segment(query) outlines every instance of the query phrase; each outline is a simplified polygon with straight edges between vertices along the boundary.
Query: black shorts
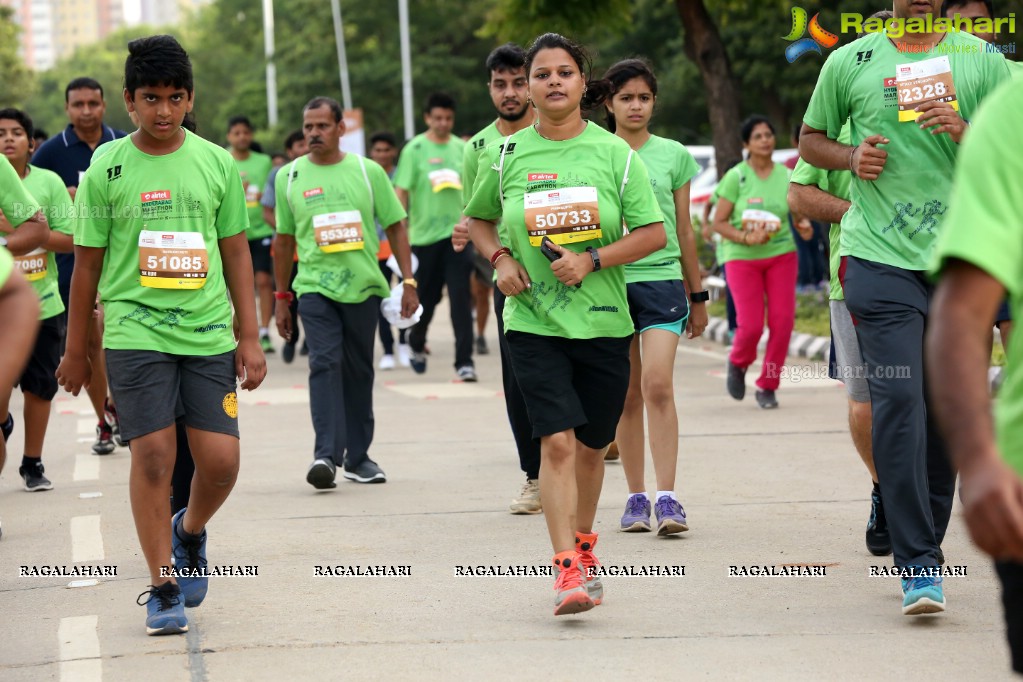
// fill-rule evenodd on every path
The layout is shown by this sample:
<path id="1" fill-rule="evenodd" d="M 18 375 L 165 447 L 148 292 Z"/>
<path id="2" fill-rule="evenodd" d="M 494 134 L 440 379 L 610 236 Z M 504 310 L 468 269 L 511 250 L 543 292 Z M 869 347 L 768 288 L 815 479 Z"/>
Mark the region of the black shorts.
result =
<path id="1" fill-rule="evenodd" d="M 168 354 L 156 351 L 106 349 L 108 385 L 117 407 L 121 436 L 125 440 L 132 440 L 173 425 L 183 413 L 185 425 L 194 429 L 239 437 L 234 351 L 212 356 L 192 356 Z"/>
<path id="2" fill-rule="evenodd" d="M 65 333 L 64 314 L 58 314 L 41 321 L 35 344 L 29 360 L 18 382 L 23 393 L 29 393 L 46 401 L 51 401 L 57 393 L 58 385 L 55 373 L 60 361 L 62 343 Z"/>
<path id="3" fill-rule="evenodd" d="M 681 279 L 637 282 L 627 284 L 627 295 L 630 312 L 637 334 L 652 328 L 661 328 L 680 335 L 685 326 L 689 313 L 689 307 L 686 291 Z"/>
<path id="4" fill-rule="evenodd" d="M 1002 587 L 1002 601 L 1013 670 L 1018 673 L 1023 673 L 1023 565 L 1011 562 L 996 562 L 996 568 Z"/>
<path id="5" fill-rule="evenodd" d="M 631 337 L 614 338 L 574 339 L 539 335 L 509 330 L 506 335 L 514 373 L 522 393 L 531 425 L 533 440 L 574 428 L 577 439 L 588 447 L 599 450 L 614 440 L 618 422 L 623 410 L 629 382 Z"/>
<path id="6" fill-rule="evenodd" d="M 1003 300 L 996 314 L 995 325 L 996 326 L 1004 322 L 1012 322 L 1012 316 L 1008 297 L 1003 299 Z"/>
<path id="7" fill-rule="evenodd" d="M 248 241 L 254 272 L 259 272 L 272 273 L 273 269 L 271 251 L 272 237 L 263 237 L 265 238 L 253 239 Z"/>

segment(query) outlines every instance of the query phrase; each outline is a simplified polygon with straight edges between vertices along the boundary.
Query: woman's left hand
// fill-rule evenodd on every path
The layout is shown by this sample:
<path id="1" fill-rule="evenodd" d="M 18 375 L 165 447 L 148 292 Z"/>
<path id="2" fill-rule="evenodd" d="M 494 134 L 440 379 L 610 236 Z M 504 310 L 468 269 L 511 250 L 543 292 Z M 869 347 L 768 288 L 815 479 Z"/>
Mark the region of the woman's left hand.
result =
<path id="1" fill-rule="evenodd" d="M 551 268 L 557 279 L 567 286 L 574 286 L 581 283 L 584 277 L 593 270 L 593 262 L 589 252 L 576 253 L 552 242 L 552 247 L 561 257 L 551 263 Z"/>

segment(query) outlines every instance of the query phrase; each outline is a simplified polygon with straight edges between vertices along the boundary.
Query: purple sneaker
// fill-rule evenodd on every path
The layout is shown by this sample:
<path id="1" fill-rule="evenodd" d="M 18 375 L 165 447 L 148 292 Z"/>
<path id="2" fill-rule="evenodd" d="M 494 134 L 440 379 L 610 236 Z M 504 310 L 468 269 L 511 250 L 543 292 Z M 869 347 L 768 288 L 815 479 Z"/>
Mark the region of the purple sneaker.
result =
<path id="1" fill-rule="evenodd" d="M 667 495 L 663 495 L 656 501 L 655 510 L 656 517 L 658 524 L 658 536 L 664 536 L 684 532 L 689 530 L 685 513 L 680 503 Z"/>
<path id="2" fill-rule="evenodd" d="M 621 530 L 625 532 L 649 532 L 651 529 L 650 520 L 651 508 L 649 500 L 646 495 L 642 493 L 630 495 L 626 505 L 625 512 L 621 519 Z"/>

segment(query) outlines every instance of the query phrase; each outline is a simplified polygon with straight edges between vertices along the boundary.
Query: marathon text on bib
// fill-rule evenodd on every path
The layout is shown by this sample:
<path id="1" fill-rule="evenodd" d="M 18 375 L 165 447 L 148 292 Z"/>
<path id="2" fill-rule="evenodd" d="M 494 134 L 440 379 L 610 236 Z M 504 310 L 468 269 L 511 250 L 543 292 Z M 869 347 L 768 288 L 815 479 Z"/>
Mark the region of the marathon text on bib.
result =
<path id="1" fill-rule="evenodd" d="M 758 229 L 763 229 L 768 233 L 773 235 L 779 231 L 781 227 L 781 219 L 776 215 L 768 211 L 756 209 L 747 209 L 742 212 L 741 223 L 742 231 L 750 231 Z"/>
<path id="2" fill-rule="evenodd" d="M 548 190 L 526 193 L 524 197 L 525 211 L 525 221 L 531 245 L 539 247 L 544 236 L 548 236 L 555 243 L 561 245 L 569 243 L 598 239 L 602 237 L 597 191 L 596 187 L 568 187 L 555 190 Z"/>
<path id="3" fill-rule="evenodd" d="M 202 288 L 205 284 L 209 268 L 209 258 L 202 235 L 194 232 L 171 232 L 142 230 L 139 239 L 139 256 L 140 284 L 144 287 L 185 290 Z"/>
<path id="4" fill-rule="evenodd" d="M 313 217 L 313 225 L 316 242 L 321 251 L 329 253 L 359 250 L 364 248 L 362 217 L 360 211 L 356 210 L 318 214 Z"/>
<path id="5" fill-rule="evenodd" d="M 449 169 L 440 169 L 429 172 L 428 176 L 433 192 L 436 193 L 446 189 L 454 189 L 460 191 L 463 189 L 460 175 L 457 171 Z"/>
<path id="6" fill-rule="evenodd" d="M 14 258 L 15 265 L 23 276 L 30 282 L 39 281 L 46 277 L 48 266 L 48 252 L 44 249 L 38 248 L 31 252 Z"/>
<path id="7" fill-rule="evenodd" d="M 954 86 L 950 63 L 948 56 L 942 56 L 913 63 L 896 65 L 896 84 L 898 91 L 899 122 L 915 121 L 920 115 L 913 109 L 928 102 L 947 102 L 958 112 L 959 107 Z"/>

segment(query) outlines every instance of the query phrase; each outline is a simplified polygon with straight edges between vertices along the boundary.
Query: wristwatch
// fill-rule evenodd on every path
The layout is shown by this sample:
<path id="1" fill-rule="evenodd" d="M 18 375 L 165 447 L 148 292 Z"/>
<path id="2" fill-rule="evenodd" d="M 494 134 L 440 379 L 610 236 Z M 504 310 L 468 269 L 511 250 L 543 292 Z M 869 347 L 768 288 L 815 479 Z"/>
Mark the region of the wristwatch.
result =
<path id="1" fill-rule="evenodd" d="M 402 280 L 402 284 L 410 286 L 416 290 L 418 286 L 417 280 L 413 278 L 406 278 Z"/>
<path id="2" fill-rule="evenodd" d="M 597 249 L 591 246 L 587 246 L 586 250 L 589 254 L 592 260 L 593 264 L 593 272 L 598 272 L 601 268 L 601 261 Z"/>
<path id="3" fill-rule="evenodd" d="M 710 294 L 708 291 L 704 290 L 705 291 L 693 292 L 690 295 L 690 301 L 694 303 L 706 302 L 710 300 Z"/>

